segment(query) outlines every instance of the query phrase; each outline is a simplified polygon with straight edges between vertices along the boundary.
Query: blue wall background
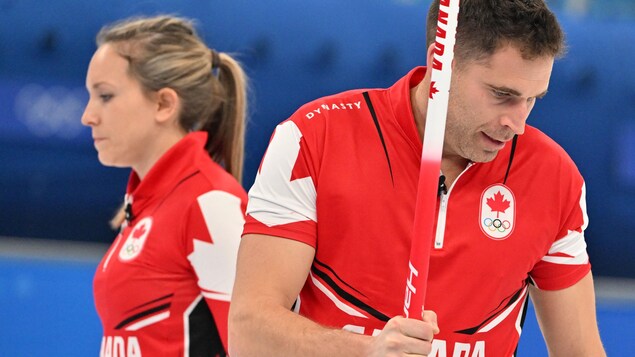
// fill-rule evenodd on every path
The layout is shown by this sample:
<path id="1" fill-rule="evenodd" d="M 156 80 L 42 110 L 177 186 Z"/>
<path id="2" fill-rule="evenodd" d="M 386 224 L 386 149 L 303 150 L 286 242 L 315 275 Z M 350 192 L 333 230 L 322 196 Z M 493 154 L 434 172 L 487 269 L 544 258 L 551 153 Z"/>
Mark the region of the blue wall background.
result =
<path id="1" fill-rule="evenodd" d="M 0 356 L 23 357 L 45 356 L 50 357 L 75 357 L 98 356 L 102 333 L 101 325 L 92 302 L 92 276 L 97 265 L 95 259 L 65 259 L 53 258 L 45 259 L 28 257 L 8 258 L 0 255 L 0 346 Z M 630 299 L 599 298 L 597 308 L 598 322 L 607 356 L 631 356 L 635 348 L 635 295 L 630 294 Z M 547 356 L 547 351 L 534 314 L 532 305 L 530 303 L 518 350 L 518 356 Z"/>
<path id="2" fill-rule="evenodd" d="M 428 0 L 363 0 L 306 2 L 297 0 L 259 2 L 247 1 L 141 1 L 132 3 L 121 0 L 84 2 L 69 0 L 50 1 L 0 1 L 0 235 L 105 242 L 110 242 L 113 235 L 106 223 L 121 201 L 128 170 L 103 167 L 98 163 L 88 129 L 81 126 L 79 120 L 87 97 L 84 88 L 85 71 L 94 49 L 94 36 L 102 25 L 120 18 L 140 14 L 172 13 L 195 18 L 205 40 L 219 50 L 234 53 L 244 64 L 251 79 L 251 120 L 249 124 L 244 185 L 249 188 L 274 126 L 307 100 L 351 88 L 388 86 L 414 66 L 425 63 L 424 26 Z M 558 12 L 568 37 L 570 51 L 566 58 L 556 63 L 549 95 L 538 104 L 529 121 L 556 139 L 573 157 L 587 181 L 588 211 L 591 221 L 586 238 L 597 275 L 635 277 L 635 204 L 635 133 L 635 9 L 613 0 L 622 16 L 600 11 L 597 5 L 590 7 L 595 17 Z"/>
<path id="3" fill-rule="evenodd" d="M 106 223 L 121 201 L 129 171 L 100 166 L 88 130 L 78 123 L 86 100 L 84 85 L 85 70 L 95 48 L 94 36 L 104 23 L 135 14 L 173 13 L 198 19 L 203 37 L 218 50 L 236 53 L 251 78 L 251 120 L 249 125 L 244 185 L 250 187 L 273 128 L 307 100 L 351 88 L 388 86 L 416 65 L 425 64 L 424 28 L 425 13 L 430 0 L 322 0 L 315 3 L 297 0 L 246 1 L 158 0 L 129 1 L 115 0 L 73 1 L 0 0 L 0 236 L 27 237 L 109 243 L 114 235 Z M 556 139 L 576 161 L 587 182 L 588 210 L 591 222 L 586 235 L 596 276 L 635 277 L 635 118 L 635 7 L 630 0 L 593 2 L 587 15 L 558 10 L 570 44 L 569 55 L 555 65 L 549 96 L 539 102 L 529 121 Z M 0 258 L 0 356 L 84 356 L 97 354 L 101 330 L 92 302 L 92 277 L 96 260 L 53 260 Z M 624 355 L 633 349 L 633 306 L 624 308 L 601 304 L 599 308 L 601 329 L 609 355 Z M 546 355 L 534 319 L 528 318 L 520 355 Z"/>
<path id="4" fill-rule="evenodd" d="M 84 83 L 85 70 L 94 50 L 94 35 L 104 23 L 135 14 L 174 13 L 198 19 L 203 37 L 218 50 L 236 53 L 251 76 L 252 96 L 244 185 L 250 187 L 260 160 L 274 126 L 307 100 L 351 88 L 388 86 L 412 67 L 425 63 L 424 26 L 428 0 L 363 0 L 306 2 L 302 1 L 141 1 L 132 3 L 120 0 L 83 2 L 68 0 L 49 1 L 0 1 L 0 213 L 0 235 L 109 242 L 113 235 L 106 223 L 121 201 L 128 170 L 101 167 L 97 160 L 88 129 L 81 127 L 79 121 L 86 98 Z M 570 47 L 569 55 L 555 66 L 549 95 L 538 104 L 529 121 L 555 138 L 574 158 L 587 181 L 588 209 L 591 220 L 587 236 L 596 274 L 635 277 L 635 204 L 635 111 L 635 17 L 572 15 L 561 10 L 559 14 L 567 34 Z M 625 7 L 614 6 L 622 15 L 628 14 Z M 593 14 L 603 14 L 596 5 L 591 8 Z"/>

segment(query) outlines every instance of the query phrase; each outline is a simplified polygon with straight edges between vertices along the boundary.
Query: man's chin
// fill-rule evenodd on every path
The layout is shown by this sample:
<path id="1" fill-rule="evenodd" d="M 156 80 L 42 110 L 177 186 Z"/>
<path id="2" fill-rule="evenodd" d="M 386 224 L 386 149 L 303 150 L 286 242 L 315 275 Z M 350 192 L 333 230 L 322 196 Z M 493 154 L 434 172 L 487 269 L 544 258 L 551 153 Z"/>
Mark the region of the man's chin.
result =
<path id="1" fill-rule="evenodd" d="M 479 155 L 474 155 L 476 156 L 470 159 L 472 162 L 479 163 L 485 163 L 493 161 L 496 157 L 498 155 L 498 151 L 494 152 L 484 152 Z"/>

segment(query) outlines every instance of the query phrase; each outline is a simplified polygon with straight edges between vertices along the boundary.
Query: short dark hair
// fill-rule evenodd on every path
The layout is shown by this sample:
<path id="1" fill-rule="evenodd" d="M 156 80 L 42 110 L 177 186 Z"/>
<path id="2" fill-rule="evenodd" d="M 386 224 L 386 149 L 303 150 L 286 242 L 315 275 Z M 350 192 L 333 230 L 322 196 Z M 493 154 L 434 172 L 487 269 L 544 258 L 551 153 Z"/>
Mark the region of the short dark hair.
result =
<path id="1" fill-rule="evenodd" d="M 525 60 L 546 56 L 551 56 L 556 58 L 564 56 L 566 49 L 563 32 L 554 13 L 547 6 L 543 0 L 460 0 L 460 7 L 457 30 L 455 50 L 455 57 L 459 62 L 466 61 L 479 61 L 487 58 L 502 46 L 511 45 L 518 49 Z M 427 47 L 434 43 L 436 36 L 436 29 L 439 10 L 439 0 L 433 0 L 428 13 L 427 22 Z"/>

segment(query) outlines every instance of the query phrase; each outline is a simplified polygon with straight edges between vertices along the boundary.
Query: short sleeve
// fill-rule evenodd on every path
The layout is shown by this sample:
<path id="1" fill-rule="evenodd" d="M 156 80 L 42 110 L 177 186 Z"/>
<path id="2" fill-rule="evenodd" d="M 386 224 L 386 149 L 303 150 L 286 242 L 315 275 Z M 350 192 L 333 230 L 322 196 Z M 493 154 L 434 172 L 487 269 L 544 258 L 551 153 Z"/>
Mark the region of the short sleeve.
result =
<path id="1" fill-rule="evenodd" d="M 583 182 L 577 191 L 577 195 L 572 195 L 574 199 L 571 204 L 563 207 L 571 207 L 563 213 L 564 220 L 556 240 L 552 244 L 547 253 L 529 274 L 537 287 L 543 290 L 558 290 L 566 288 L 575 284 L 587 274 L 591 268 L 586 248 L 587 247 L 584 234 L 585 230 L 588 225 L 588 218 L 586 210 L 585 186 Z"/>
<path id="2" fill-rule="evenodd" d="M 282 237 L 303 242 L 315 247 L 317 215 L 316 210 L 316 170 L 313 164 L 311 149 L 297 124 L 290 119 L 277 126 L 264 156 L 253 186 L 249 192 L 246 223 L 243 234 L 262 234 Z"/>

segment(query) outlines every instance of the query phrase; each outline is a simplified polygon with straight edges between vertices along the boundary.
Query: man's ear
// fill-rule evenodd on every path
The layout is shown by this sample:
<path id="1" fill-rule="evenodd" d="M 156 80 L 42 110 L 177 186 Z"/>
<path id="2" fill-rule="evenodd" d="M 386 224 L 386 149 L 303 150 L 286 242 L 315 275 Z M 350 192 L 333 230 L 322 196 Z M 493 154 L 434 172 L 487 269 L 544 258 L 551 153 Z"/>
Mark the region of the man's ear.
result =
<path id="1" fill-rule="evenodd" d="M 433 63 L 433 59 L 435 47 L 436 42 L 432 42 L 428 48 L 427 50 L 426 59 L 426 66 L 430 68 L 431 68 Z"/>
<path id="2" fill-rule="evenodd" d="M 436 42 L 433 42 L 428 48 L 427 50 L 426 65 L 428 68 L 431 68 L 433 64 L 435 46 Z M 456 56 L 453 57 L 451 64 L 452 67 L 453 73 L 456 68 L 457 64 L 456 63 Z"/>
<path id="3" fill-rule="evenodd" d="M 180 106 L 180 98 L 174 89 L 170 88 L 163 88 L 158 90 L 156 94 L 157 105 L 156 120 L 161 123 L 177 119 L 179 114 Z"/>

